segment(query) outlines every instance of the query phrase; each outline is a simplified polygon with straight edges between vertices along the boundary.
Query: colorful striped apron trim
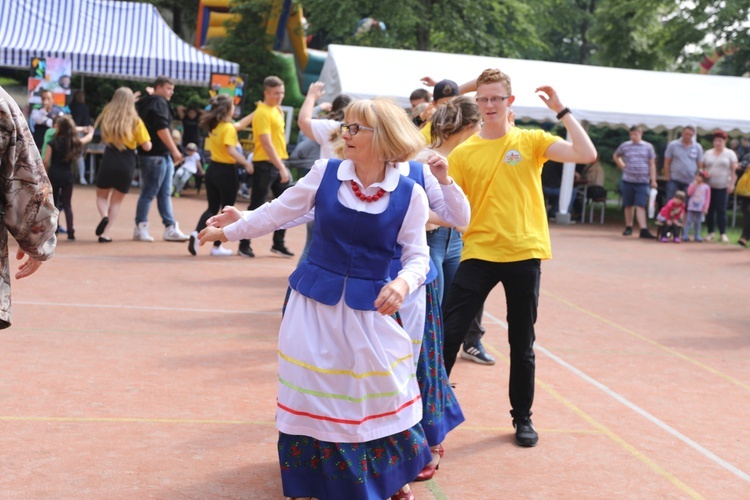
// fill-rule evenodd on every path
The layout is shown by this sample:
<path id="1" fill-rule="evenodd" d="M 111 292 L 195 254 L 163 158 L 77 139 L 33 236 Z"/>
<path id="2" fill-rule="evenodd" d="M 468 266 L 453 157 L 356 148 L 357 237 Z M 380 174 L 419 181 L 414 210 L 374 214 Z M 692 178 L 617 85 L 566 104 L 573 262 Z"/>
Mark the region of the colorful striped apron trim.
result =
<path id="1" fill-rule="evenodd" d="M 406 408 L 414 404 L 421 399 L 421 395 L 417 395 L 415 398 L 405 403 L 395 410 L 393 411 L 367 416 L 360 420 L 338 419 L 330 416 L 318 415 L 307 412 L 294 410 L 277 402 L 278 408 L 294 415 L 307 417 L 320 420 L 343 424 L 360 425 L 367 421 L 395 415 Z"/>
<path id="2" fill-rule="evenodd" d="M 362 379 L 374 376 L 382 376 L 389 377 L 393 375 L 393 369 L 399 364 L 414 357 L 412 354 L 399 358 L 392 363 L 389 371 L 379 371 L 367 372 L 358 374 L 350 370 L 345 370 L 329 369 L 317 367 L 296 359 L 284 354 L 281 350 L 278 350 L 278 355 L 283 359 L 288 362 L 309 370 L 319 373 L 337 375 L 348 375 L 357 379 Z"/>
<path id="3" fill-rule="evenodd" d="M 374 399 L 386 397 L 393 397 L 404 393 L 405 388 L 416 375 L 412 374 L 405 382 L 402 387 L 395 391 L 389 392 L 369 394 L 359 398 L 352 397 L 342 394 L 326 393 L 302 388 L 291 383 L 283 379 L 279 376 L 278 379 L 280 383 L 290 389 L 300 393 L 325 398 L 344 400 L 352 402 L 363 402 L 370 399 Z"/>

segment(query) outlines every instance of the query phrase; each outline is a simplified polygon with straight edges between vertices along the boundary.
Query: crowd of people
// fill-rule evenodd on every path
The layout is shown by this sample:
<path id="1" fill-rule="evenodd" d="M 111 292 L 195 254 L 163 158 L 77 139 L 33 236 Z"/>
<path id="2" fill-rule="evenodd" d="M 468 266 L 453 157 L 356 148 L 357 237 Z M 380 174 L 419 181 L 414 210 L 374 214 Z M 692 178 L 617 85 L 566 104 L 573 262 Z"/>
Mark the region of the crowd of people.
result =
<path id="1" fill-rule="evenodd" d="M 482 347 L 482 306 L 492 290 L 501 283 L 505 292 L 510 353 L 509 400 L 515 443 L 521 447 L 536 447 L 540 438 L 531 420 L 535 388 L 535 328 L 541 276 L 541 261 L 551 257 L 547 204 L 542 183 L 544 162 L 595 164 L 599 156 L 588 134 L 552 86 L 540 86 L 536 92 L 567 132 L 567 141 L 546 131 L 517 127 L 512 109 L 514 98 L 510 75 L 491 68 L 465 83 L 425 78 L 435 94 L 420 89 L 411 94 L 411 115 L 388 99 L 353 100 L 347 95 L 333 96 L 332 104 L 315 107 L 324 95 L 322 83 L 312 83 L 299 114 L 300 144 L 315 145 L 296 160 L 310 160 L 303 176 L 292 183 L 281 108 L 286 86 L 276 75 L 264 79 L 264 98 L 253 112 L 235 122 L 235 104 L 224 94 L 211 99 L 205 110 L 184 112 L 182 136 L 173 135 L 172 80 L 159 76 L 146 96 L 124 87 L 117 90 L 92 127 L 55 113 L 43 94 L 43 111 L 31 115 L 43 157 L 29 150 L 15 165 L 43 178 L 36 189 L 53 194 L 34 212 L 45 231 L 35 233 L 34 241 L 18 240 L 30 257 L 18 276 L 30 275 L 54 248 L 57 215 L 51 199 L 65 212 L 68 239 L 75 240 L 71 199 L 75 165 L 97 127 L 106 146 L 96 178 L 96 202 L 101 218 L 95 232 L 100 243 L 112 242 L 111 231 L 139 164 L 141 187 L 134 222 L 133 240 L 151 242 L 147 215 L 154 198 L 164 227 L 163 240 L 186 242 L 192 256 L 208 243 L 212 257 L 234 255 L 223 243 L 238 240 L 240 256 L 254 257 L 250 239 L 273 232 L 272 252 L 285 257 L 295 256 L 286 246 L 285 230 L 307 223 L 307 242 L 291 279 L 279 333 L 276 425 L 283 494 L 290 498 L 414 499 L 409 483 L 433 479 L 446 452 L 444 438 L 465 419 L 449 379 L 458 355 L 487 366 L 495 361 Z M 623 174 L 621 187 L 627 236 L 637 221 L 641 238 L 665 241 L 700 240 L 704 217 L 711 239 L 726 241 L 726 205 L 737 178 L 737 169 L 750 161 L 750 148 L 740 162 L 721 130 L 713 134 L 713 148 L 704 152 L 689 126 L 666 149 L 664 171 L 668 201 L 657 215 L 658 236 L 650 234 L 645 213 L 651 188 L 657 188 L 656 153 L 637 126 L 613 156 Z M 195 174 L 202 173 L 208 206 L 189 236 L 181 232 L 172 210 L 172 198 Z M 235 209 L 242 170 L 253 177 L 248 210 Z M 238 132 L 252 125 L 255 148 L 247 158 L 239 147 Z M 18 122 L 18 108 L 5 106 L 4 93 L 0 93 L 0 119 Z M 741 244 L 747 244 L 750 206 L 748 202 Z M 8 284 L 6 261 L 0 270 Z M 33 137 L 20 123 L 20 133 Z"/>
<path id="2" fill-rule="evenodd" d="M 734 149 L 727 146 L 728 134 L 722 130 L 715 130 L 712 134 L 713 147 L 705 151 L 696 138 L 696 129 L 689 125 L 682 129 L 680 138 L 669 142 L 665 151 L 662 178 L 665 183 L 665 202 L 656 217 L 657 235 L 653 235 L 647 227 L 646 208 L 649 203 L 654 203 L 653 196 L 657 188 L 656 154 L 653 145 L 642 139 L 642 128 L 635 126 L 630 128 L 630 140 L 621 144 L 614 153 L 614 162 L 623 171 L 620 189 L 625 215 L 624 237 L 633 234 L 633 213 L 640 228 L 639 238 L 656 239 L 662 242 L 673 241 L 678 243 L 684 241 L 702 242 L 702 223 L 706 223 L 707 232 L 706 241 L 729 242 L 727 231 L 727 206 L 738 180 L 750 162 L 750 140 L 735 141 Z M 745 215 L 742 234 L 736 243 L 746 247 L 750 231 L 750 221 Z M 750 199 L 740 196 L 740 201 L 744 215 L 750 210 Z"/>

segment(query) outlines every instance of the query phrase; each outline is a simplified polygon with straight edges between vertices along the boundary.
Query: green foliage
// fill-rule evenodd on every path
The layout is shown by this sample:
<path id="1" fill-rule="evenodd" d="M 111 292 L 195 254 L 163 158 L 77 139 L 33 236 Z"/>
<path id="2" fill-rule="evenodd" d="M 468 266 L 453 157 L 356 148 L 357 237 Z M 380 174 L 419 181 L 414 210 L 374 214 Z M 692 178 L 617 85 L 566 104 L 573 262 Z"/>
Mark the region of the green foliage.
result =
<path id="1" fill-rule="evenodd" d="M 273 37 L 266 34 L 265 27 L 267 19 L 271 12 L 272 0 L 236 0 L 232 3 L 231 12 L 240 14 L 239 22 L 231 23 L 227 26 L 227 36 L 217 41 L 211 46 L 219 57 L 238 63 L 240 67 L 240 72 L 248 75 L 248 81 L 246 103 L 252 103 L 263 99 L 263 79 L 269 75 L 280 75 L 283 71 L 283 65 L 273 52 L 269 50 L 273 43 Z"/>
<path id="2" fill-rule="evenodd" d="M 354 3 L 319 0 L 304 0 L 303 5 L 313 33 L 320 35 L 328 43 L 448 52 L 509 57 L 522 57 L 541 43 L 536 33 L 533 3 L 517 0 L 362 0 Z M 387 28 L 385 32 L 375 29 L 363 34 L 354 34 L 358 20 L 371 17 L 386 24 Z"/>
<path id="3" fill-rule="evenodd" d="M 750 18 L 750 0 L 736 0 L 728 3 L 723 0 L 696 0 L 688 3 L 680 0 L 540 0 L 533 4 L 538 40 L 521 57 L 562 62 L 657 70 L 697 72 L 700 61 L 718 45 L 733 43 L 740 47 L 739 53 L 723 59 L 714 71 L 721 74 L 742 74 L 750 70 L 750 36 L 745 22 Z"/>

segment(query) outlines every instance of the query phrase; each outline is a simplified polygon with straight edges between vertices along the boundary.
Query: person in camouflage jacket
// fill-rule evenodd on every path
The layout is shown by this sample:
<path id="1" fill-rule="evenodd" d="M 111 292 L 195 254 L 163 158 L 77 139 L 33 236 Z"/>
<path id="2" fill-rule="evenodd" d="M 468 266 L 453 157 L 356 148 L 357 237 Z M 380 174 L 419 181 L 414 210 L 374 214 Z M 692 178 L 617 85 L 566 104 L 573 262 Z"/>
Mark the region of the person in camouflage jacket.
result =
<path id="1" fill-rule="evenodd" d="M 26 121 L 16 102 L 0 86 L 0 330 L 11 326 L 11 293 L 8 248 L 8 234 L 12 235 L 19 245 L 16 257 L 21 261 L 28 254 L 28 259 L 20 265 L 15 278 L 20 279 L 33 274 L 43 262 L 53 255 L 55 247 L 58 212 L 54 205 L 51 186 Z"/>

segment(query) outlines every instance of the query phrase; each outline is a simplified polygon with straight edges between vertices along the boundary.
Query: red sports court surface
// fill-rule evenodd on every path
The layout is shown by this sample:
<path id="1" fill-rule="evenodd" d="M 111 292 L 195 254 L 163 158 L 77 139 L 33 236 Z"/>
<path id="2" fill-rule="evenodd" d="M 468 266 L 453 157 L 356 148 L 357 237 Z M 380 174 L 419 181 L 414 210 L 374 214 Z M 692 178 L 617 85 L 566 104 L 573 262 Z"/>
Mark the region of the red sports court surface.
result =
<path id="1" fill-rule="evenodd" d="M 160 242 L 161 224 L 154 204 L 150 216 L 154 243 L 131 242 L 137 190 L 128 195 L 110 244 L 98 244 L 93 233 L 98 220 L 91 187 L 77 187 L 74 192 L 77 242 L 61 239 L 55 257 L 30 278 L 13 283 L 14 325 L 3 332 L 0 385 L 0 498 L 56 498 L 265 499 L 282 498 L 275 446 L 276 335 L 288 276 L 296 262 L 270 254 L 271 236 L 253 242 L 257 258 L 210 257 L 204 247 L 198 257 L 189 256 L 185 244 Z M 536 449 L 520 449 L 513 444 L 507 394 L 507 350 L 503 289 L 491 295 L 485 310 L 486 346 L 499 362 L 490 368 L 459 359 L 452 378 L 468 421 L 445 440 L 446 455 L 433 481 L 412 484 L 418 499 L 558 498 L 749 498 L 750 492 L 750 324 L 748 284 L 750 253 L 734 245 L 704 244 L 661 244 L 622 237 L 620 227 L 588 225 L 552 226 L 554 259 L 544 263 L 537 333 L 537 390 L 533 418 L 541 439 Z M 174 200 L 175 214 L 188 233 L 206 206 L 203 198 L 193 195 Z M 288 231 L 288 246 L 298 254 L 304 243 L 304 227 Z"/>

